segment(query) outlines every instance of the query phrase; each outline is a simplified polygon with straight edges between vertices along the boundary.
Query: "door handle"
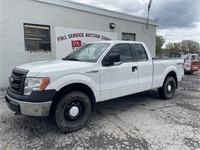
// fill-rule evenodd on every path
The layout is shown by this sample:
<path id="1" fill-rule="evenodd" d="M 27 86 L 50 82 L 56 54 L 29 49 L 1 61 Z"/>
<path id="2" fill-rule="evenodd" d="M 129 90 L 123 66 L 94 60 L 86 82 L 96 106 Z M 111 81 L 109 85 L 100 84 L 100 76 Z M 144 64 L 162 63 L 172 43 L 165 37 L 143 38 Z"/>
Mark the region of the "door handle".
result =
<path id="1" fill-rule="evenodd" d="M 132 72 L 136 72 L 134 71 L 138 69 L 137 66 L 133 66 L 132 68 Z"/>

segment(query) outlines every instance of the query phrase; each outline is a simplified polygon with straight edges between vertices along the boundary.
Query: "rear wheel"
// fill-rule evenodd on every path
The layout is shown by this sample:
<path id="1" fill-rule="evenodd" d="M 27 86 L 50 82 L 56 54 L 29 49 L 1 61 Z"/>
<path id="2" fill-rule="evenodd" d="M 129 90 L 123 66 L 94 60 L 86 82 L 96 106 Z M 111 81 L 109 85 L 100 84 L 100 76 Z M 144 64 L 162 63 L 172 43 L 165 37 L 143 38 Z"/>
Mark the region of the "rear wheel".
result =
<path id="1" fill-rule="evenodd" d="M 56 105 L 55 108 L 54 113 L 54 117 L 56 125 L 64 132 L 67 133 L 75 131 L 81 128 L 82 128 L 89 118 L 91 111 L 91 103 L 89 98 L 85 93 L 78 91 L 73 91 L 75 92 L 71 92 L 63 96 Z"/>
<path id="2" fill-rule="evenodd" d="M 172 77 L 167 77 L 167 78 L 164 83 L 162 87 L 158 89 L 158 91 L 160 98 L 165 99 L 169 99 L 173 98 L 173 97 L 175 93 L 176 87 L 176 82 L 174 78 Z"/>
<path id="3" fill-rule="evenodd" d="M 194 72 L 195 71 L 190 71 L 189 74 L 193 74 Z"/>

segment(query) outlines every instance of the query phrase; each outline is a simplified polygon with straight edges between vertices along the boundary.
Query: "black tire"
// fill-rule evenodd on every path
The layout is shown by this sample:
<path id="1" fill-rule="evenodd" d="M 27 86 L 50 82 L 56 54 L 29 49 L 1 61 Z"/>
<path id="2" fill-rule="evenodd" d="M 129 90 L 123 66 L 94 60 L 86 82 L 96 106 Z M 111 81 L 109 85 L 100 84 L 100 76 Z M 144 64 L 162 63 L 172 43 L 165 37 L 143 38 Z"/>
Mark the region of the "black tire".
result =
<path id="1" fill-rule="evenodd" d="M 160 88 L 158 88 L 158 93 L 161 99 L 169 99 L 173 98 L 173 97 L 175 93 L 176 87 L 177 87 L 176 82 L 174 78 L 175 77 L 167 77 L 167 78 L 164 83 L 162 87 Z"/>
<path id="2" fill-rule="evenodd" d="M 191 76 L 194 72 L 195 71 L 190 71 L 189 73 Z"/>
<path id="3" fill-rule="evenodd" d="M 91 113 L 91 103 L 89 98 L 85 93 L 78 91 L 73 91 L 63 96 L 58 102 L 55 107 L 54 114 L 54 119 L 56 124 L 59 128 L 59 129 L 65 133 L 69 133 L 77 130 L 81 128 L 82 128 L 89 118 Z"/>
<path id="4" fill-rule="evenodd" d="M 184 72 L 184 74 L 188 75 L 192 75 L 194 71 L 188 71 Z"/>

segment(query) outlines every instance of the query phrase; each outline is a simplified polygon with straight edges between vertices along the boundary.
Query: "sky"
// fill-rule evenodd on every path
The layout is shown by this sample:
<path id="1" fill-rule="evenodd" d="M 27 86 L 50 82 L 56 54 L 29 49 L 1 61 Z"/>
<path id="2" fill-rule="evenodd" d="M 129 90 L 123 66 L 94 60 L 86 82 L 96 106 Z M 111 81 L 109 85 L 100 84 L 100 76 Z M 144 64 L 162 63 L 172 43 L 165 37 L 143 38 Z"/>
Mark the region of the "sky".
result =
<path id="1" fill-rule="evenodd" d="M 150 11 L 150 18 L 153 19 L 159 19 L 159 25 L 157 28 L 156 34 L 164 37 L 166 41 L 165 45 L 166 44 L 170 42 L 178 42 L 184 40 L 192 40 L 200 43 L 200 0 L 152 0 L 152 3 Z M 147 7 L 149 3 L 149 0 L 73 0 L 71 1 L 82 3 L 89 5 L 106 9 L 116 11 L 133 15 L 146 18 L 147 16 Z"/>

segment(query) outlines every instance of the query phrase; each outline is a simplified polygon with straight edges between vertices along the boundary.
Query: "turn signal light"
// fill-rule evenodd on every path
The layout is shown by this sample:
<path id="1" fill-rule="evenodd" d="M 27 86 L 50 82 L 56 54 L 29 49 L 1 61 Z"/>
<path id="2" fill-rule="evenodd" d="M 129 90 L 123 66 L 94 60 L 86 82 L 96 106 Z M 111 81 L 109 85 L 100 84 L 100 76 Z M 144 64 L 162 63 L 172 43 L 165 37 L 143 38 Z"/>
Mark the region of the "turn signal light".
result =
<path id="1" fill-rule="evenodd" d="M 50 82 L 50 79 L 48 78 L 43 78 L 42 81 L 40 88 L 42 90 L 43 90 L 47 87 Z"/>

